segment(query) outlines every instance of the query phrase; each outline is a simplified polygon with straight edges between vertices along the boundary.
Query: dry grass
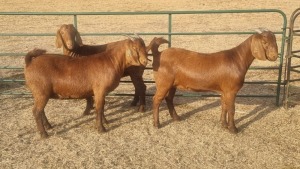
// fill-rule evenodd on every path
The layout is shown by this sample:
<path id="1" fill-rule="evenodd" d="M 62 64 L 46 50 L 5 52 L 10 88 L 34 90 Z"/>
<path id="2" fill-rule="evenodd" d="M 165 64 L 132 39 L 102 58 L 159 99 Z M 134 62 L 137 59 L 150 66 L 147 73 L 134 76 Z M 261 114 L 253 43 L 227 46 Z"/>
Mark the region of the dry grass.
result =
<path id="1" fill-rule="evenodd" d="M 236 120 L 237 126 L 240 131 L 236 136 L 222 129 L 219 123 L 220 109 L 220 103 L 219 98 L 175 98 L 176 110 L 183 120 L 179 122 L 173 122 L 168 114 L 165 103 L 162 103 L 160 117 L 162 128 L 157 130 L 153 127 L 152 120 L 151 97 L 147 97 L 147 111 L 143 113 L 137 113 L 135 108 L 129 106 L 131 97 L 106 97 L 105 115 L 110 123 L 106 126 L 108 133 L 98 134 L 94 127 L 94 115 L 81 117 L 85 104 L 85 100 L 50 100 L 46 108 L 46 114 L 54 128 L 49 130 L 50 138 L 42 141 L 37 132 L 36 126 L 31 111 L 34 102 L 31 97 L 1 95 L 0 114 L 0 168 L 173 168 L 282 168 L 291 169 L 300 168 L 300 113 L 298 104 L 288 110 L 276 106 L 274 98 L 236 98 Z M 145 11 L 168 10 L 198 10 L 221 9 L 252 9 L 271 8 L 282 9 L 289 17 L 299 0 L 266 2 L 262 0 L 246 1 L 195 1 L 190 0 L 178 1 L 160 1 L 156 0 L 145 2 L 125 0 L 101 1 L 92 0 L 87 2 L 76 0 L 69 4 L 64 1 L 49 0 L 41 2 L 33 0 L 24 2 L 16 0 L 8 1 L 0 0 L 0 11 Z M 240 18 L 229 17 L 209 16 L 202 18 L 192 16 L 188 18 L 180 17 L 174 20 L 176 24 L 175 30 L 219 31 L 224 30 L 229 31 L 251 29 L 258 27 L 266 27 L 278 32 L 281 28 L 277 21 L 270 16 L 240 16 Z M 165 30 L 165 22 L 160 17 L 142 18 L 123 17 L 112 20 L 108 17 L 100 18 L 86 18 L 79 22 L 80 31 L 87 33 L 98 31 L 103 32 L 108 32 L 116 30 L 122 32 L 141 32 Z M 0 16 L 0 25 L 1 31 L 23 32 L 34 30 L 38 32 L 55 32 L 60 24 L 70 22 L 70 18 L 59 17 L 47 18 L 12 17 L 4 18 Z M 197 36 L 193 37 L 179 36 L 174 38 L 173 45 L 198 51 L 209 52 L 233 47 L 242 41 L 248 36 Z M 24 37 L 20 39 L 12 37 L 0 38 L 0 52 L 26 52 L 35 47 L 45 48 L 51 52 L 60 52 L 54 45 L 54 37 Z M 270 85 L 245 85 L 241 92 L 245 94 L 274 92 L 275 87 Z M 276 76 L 276 72 L 262 72 L 248 71 L 247 80 L 270 79 Z M 83 37 L 85 43 L 97 44 L 122 39 L 124 37 Z M 1 65 L 23 66 L 23 57 L 1 57 Z M 0 84 L 0 91 L 16 90 L 25 91 L 23 84 Z M 5 71 L 1 70 L 0 77 L 23 77 L 22 71 L 9 70 Z M 130 84 L 118 87 L 117 91 L 134 89 Z M 274 65 L 266 62 L 254 61 L 253 65 Z M 145 79 L 152 79 L 152 72 L 148 70 L 145 74 Z M 148 85 L 148 92 L 152 94 L 155 90 L 153 85 Z M 292 90 L 299 94 L 299 87 L 296 83 Z M 147 43 L 153 38 L 145 35 L 144 39 Z"/>

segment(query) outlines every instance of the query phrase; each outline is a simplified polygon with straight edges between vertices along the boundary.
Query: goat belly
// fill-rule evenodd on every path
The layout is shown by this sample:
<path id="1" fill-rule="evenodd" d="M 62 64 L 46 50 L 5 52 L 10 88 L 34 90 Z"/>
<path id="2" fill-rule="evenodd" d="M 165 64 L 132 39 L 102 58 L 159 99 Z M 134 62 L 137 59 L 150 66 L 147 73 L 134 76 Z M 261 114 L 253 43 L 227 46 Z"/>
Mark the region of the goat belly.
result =
<path id="1" fill-rule="evenodd" d="M 92 91 L 90 92 L 86 92 L 82 93 L 78 92 L 74 93 L 75 92 L 62 92 L 54 93 L 52 96 L 52 98 L 65 99 L 78 99 L 85 98 L 91 96 L 93 96 L 93 92 Z"/>
<path id="2" fill-rule="evenodd" d="M 79 86 L 74 83 L 75 84 L 68 85 L 64 85 L 62 86 L 58 85 L 53 87 L 54 97 L 54 98 L 65 99 L 66 99 L 85 98 L 93 95 L 93 91 L 92 90 L 89 86 L 90 85 L 83 86 L 79 85 Z"/>
<path id="3" fill-rule="evenodd" d="M 205 77 L 207 76 L 202 77 L 201 74 L 197 77 L 186 74 L 184 74 L 184 76 L 179 77 L 178 75 L 176 79 L 175 78 L 174 85 L 175 87 L 182 90 L 187 90 L 199 92 L 214 91 L 220 91 L 220 87 L 218 82 L 213 78 Z M 183 74 L 182 72 L 181 74 Z"/>
<path id="4" fill-rule="evenodd" d="M 187 86 L 180 85 L 176 86 L 177 89 L 184 90 L 185 90 L 197 92 L 204 92 L 213 91 L 211 89 L 199 88 L 194 87 L 186 85 Z"/>

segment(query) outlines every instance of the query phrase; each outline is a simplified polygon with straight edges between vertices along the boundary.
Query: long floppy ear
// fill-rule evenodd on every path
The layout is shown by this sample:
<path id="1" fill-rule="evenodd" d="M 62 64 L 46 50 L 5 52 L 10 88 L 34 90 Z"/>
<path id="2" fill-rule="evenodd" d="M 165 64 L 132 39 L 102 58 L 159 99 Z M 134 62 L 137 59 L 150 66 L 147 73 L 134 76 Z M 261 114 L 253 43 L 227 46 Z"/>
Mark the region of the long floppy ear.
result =
<path id="1" fill-rule="evenodd" d="M 126 50 L 126 53 L 128 57 L 134 57 L 138 55 L 137 52 L 138 54 L 136 47 L 132 46 L 132 47 Z"/>
<path id="2" fill-rule="evenodd" d="M 139 62 L 138 59 L 138 53 L 137 48 L 131 45 L 126 49 L 126 63 L 127 67 L 129 65 L 135 65 L 137 66 Z"/>
<path id="3" fill-rule="evenodd" d="M 56 36 L 56 46 L 57 48 L 61 48 L 62 46 L 62 39 L 60 34 L 60 30 L 58 28 Z"/>
<path id="4" fill-rule="evenodd" d="M 262 40 L 260 37 L 262 35 L 258 34 L 254 34 L 256 35 L 253 35 L 251 45 L 251 51 L 253 56 L 257 59 L 262 60 L 266 60 L 267 58 L 265 52 L 266 54 L 264 47 L 263 49 Z"/>
<path id="5" fill-rule="evenodd" d="M 78 29 L 74 29 L 77 31 L 75 33 L 76 41 L 80 47 L 81 46 L 83 45 L 82 40 L 78 31 L 76 30 Z"/>
<path id="6" fill-rule="evenodd" d="M 83 45 L 82 40 L 80 36 L 80 34 L 73 24 L 68 24 L 73 27 L 73 29 L 75 32 L 75 37 L 76 39 L 75 40 L 79 46 L 82 46 Z"/>

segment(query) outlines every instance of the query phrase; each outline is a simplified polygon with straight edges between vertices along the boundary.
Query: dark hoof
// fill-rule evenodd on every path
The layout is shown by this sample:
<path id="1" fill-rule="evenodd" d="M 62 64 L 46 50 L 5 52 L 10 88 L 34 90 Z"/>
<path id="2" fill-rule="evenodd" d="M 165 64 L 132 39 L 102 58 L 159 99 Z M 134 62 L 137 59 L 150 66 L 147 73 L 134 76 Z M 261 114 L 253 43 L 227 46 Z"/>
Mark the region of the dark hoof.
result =
<path id="1" fill-rule="evenodd" d="M 141 112 L 145 112 L 145 106 L 144 105 L 140 105 L 138 111 Z"/>
<path id="2" fill-rule="evenodd" d="M 45 139 L 49 137 L 50 136 L 46 133 L 42 133 L 40 134 L 42 139 Z"/>
<path id="3" fill-rule="evenodd" d="M 173 121 L 178 121 L 176 122 L 181 121 L 181 118 L 178 116 L 174 116 L 173 119 Z"/>
<path id="4" fill-rule="evenodd" d="M 237 134 L 238 133 L 238 129 L 234 126 L 232 126 L 230 127 L 229 125 L 228 130 L 231 132 L 229 133 Z"/>
<path id="5" fill-rule="evenodd" d="M 226 122 L 222 122 L 221 124 L 222 128 L 228 129 L 228 123 Z"/>
<path id="6" fill-rule="evenodd" d="M 105 124 L 109 124 L 109 123 L 105 117 L 102 122 Z"/>
<path id="7" fill-rule="evenodd" d="M 106 131 L 106 130 L 103 126 L 102 128 L 98 128 L 98 133 L 105 133 Z"/>
<path id="8" fill-rule="evenodd" d="M 131 106 L 136 106 L 137 105 L 137 101 L 132 101 L 130 105 Z"/>
<path id="9" fill-rule="evenodd" d="M 49 123 L 49 125 L 45 125 L 45 129 L 48 130 L 53 128 L 53 125 L 52 127 Z"/>
<path id="10" fill-rule="evenodd" d="M 158 129 L 162 127 L 161 126 L 158 122 L 157 124 L 155 123 L 154 123 L 154 127 Z"/>
<path id="11" fill-rule="evenodd" d="M 89 112 L 91 111 L 86 111 L 84 112 L 83 112 L 82 116 L 87 116 L 93 114 Z"/>

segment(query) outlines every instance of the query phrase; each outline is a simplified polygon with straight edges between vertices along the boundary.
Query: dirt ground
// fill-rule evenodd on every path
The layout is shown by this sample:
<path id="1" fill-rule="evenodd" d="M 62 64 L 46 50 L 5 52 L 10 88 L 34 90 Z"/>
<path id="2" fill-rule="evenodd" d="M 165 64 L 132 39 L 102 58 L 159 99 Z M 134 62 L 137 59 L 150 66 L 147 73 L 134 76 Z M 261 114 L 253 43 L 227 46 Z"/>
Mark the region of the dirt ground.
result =
<path id="1" fill-rule="evenodd" d="M 176 97 L 174 101 L 178 113 L 183 119 L 179 122 L 173 122 L 168 114 L 166 103 L 162 102 L 160 117 L 162 127 L 158 129 L 153 128 L 152 107 L 152 96 L 147 97 L 147 108 L 145 113 L 136 112 L 137 107 L 130 107 L 131 96 L 117 97 L 107 96 L 104 114 L 110 123 L 104 127 L 109 131 L 103 134 L 96 133 L 94 115 L 81 117 L 85 104 L 85 100 L 50 100 L 45 110 L 50 122 L 55 127 L 48 131 L 50 139 L 40 139 L 32 114 L 33 100 L 29 95 L 0 95 L 0 168 L 173 168 L 250 168 L 293 169 L 300 168 L 300 105 L 293 105 L 287 110 L 275 104 L 275 98 L 241 97 L 236 98 L 236 111 L 235 120 L 240 133 L 234 135 L 221 128 L 219 120 L 221 110 L 219 97 Z M 220 10 L 239 9 L 278 9 L 284 12 L 289 20 L 291 13 L 300 6 L 298 0 L 283 1 L 279 0 L 268 1 L 262 0 L 254 0 L 250 1 L 242 0 L 206 0 L 202 1 L 188 0 L 153 0 L 149 1 L 115 0 L 106 1 L 92 0 L 87 1 L 75 0 L 70 3 L 65 0 L 26 1 L 14 0 L 0 0 L 0 12 L 89 12 L 150 11 Z M 259 27 L 265 27 L 275 32 L 282 30 L 282 17 L 278 14 L 263 14 L 228 14 L 184 15 L 174 16 L 173 32 L 188 31 L 186 32 L 250 31 Z M 78 28 L 81 33 L 103 33 L 122 32 L 126 33 L 161 32 L 167 32 L 167 16 L 79 16 L 78 21 Z M 55 34 L 60 25 L 66 23 L 72 23 L 72 17 L 66 16 L 0 16 L 0 33 L 50 33 Z M 201 52 L 211 52 L 235 47 L 250 35 L 211 35 L 209 36 L 174 36 L 171 45 Z M 0 38 L 0 53 L 13 52 L 25 53 L 36 47 L 47 49 L 50 52 L 61 52 L 60 49 L 55 49 L 55 36 L 31 37 L 21 37 L 8 36 Z M 239 93 L 244 95 L 261 94 L 275 94 L 276 86 L 268 84 L 264 85 L 246 84 Z M 245 81 L 266 80 L 276 80 L 278 70 L 249 70 Z M 87 44 L 100 44 L 126 38 L 122 36 L 83 36 L 83 42 Z M 24 56 L 0 56 L 0 66 L 7 66 L 24 67 Z M 29 92 L 22 83 L 0 83 L 0 92 L 14 91 Z M 23 78 L 23 70 L 2 70 L 0 72 L 1 78 Z M 132 84 L 123 84 L 118 87 L 114 93 L 125 91 L 133 92 Z M 279 60 L 273 63 L 258 61 L 254 61 L 253 66 L 275 66 L 279 64 Z M 299 99 L 299 84 L 293 84 L 293 96 Z M 152 71 L 148 69 L 144 75 L 145 80 L 153 80 Z M 155 91 L 155 85 L 147 84 L 147 93 L 152 95 Z M 154 36 L 149 35 L 142 36 L 147 45 Z M 277 43 L 281 46 L 281 36 L 277 35 Z M 295 40 L 295 44 L 299 46 L 300 40 Z M 162 46 L 162 50 L 167 46 Z"/>

